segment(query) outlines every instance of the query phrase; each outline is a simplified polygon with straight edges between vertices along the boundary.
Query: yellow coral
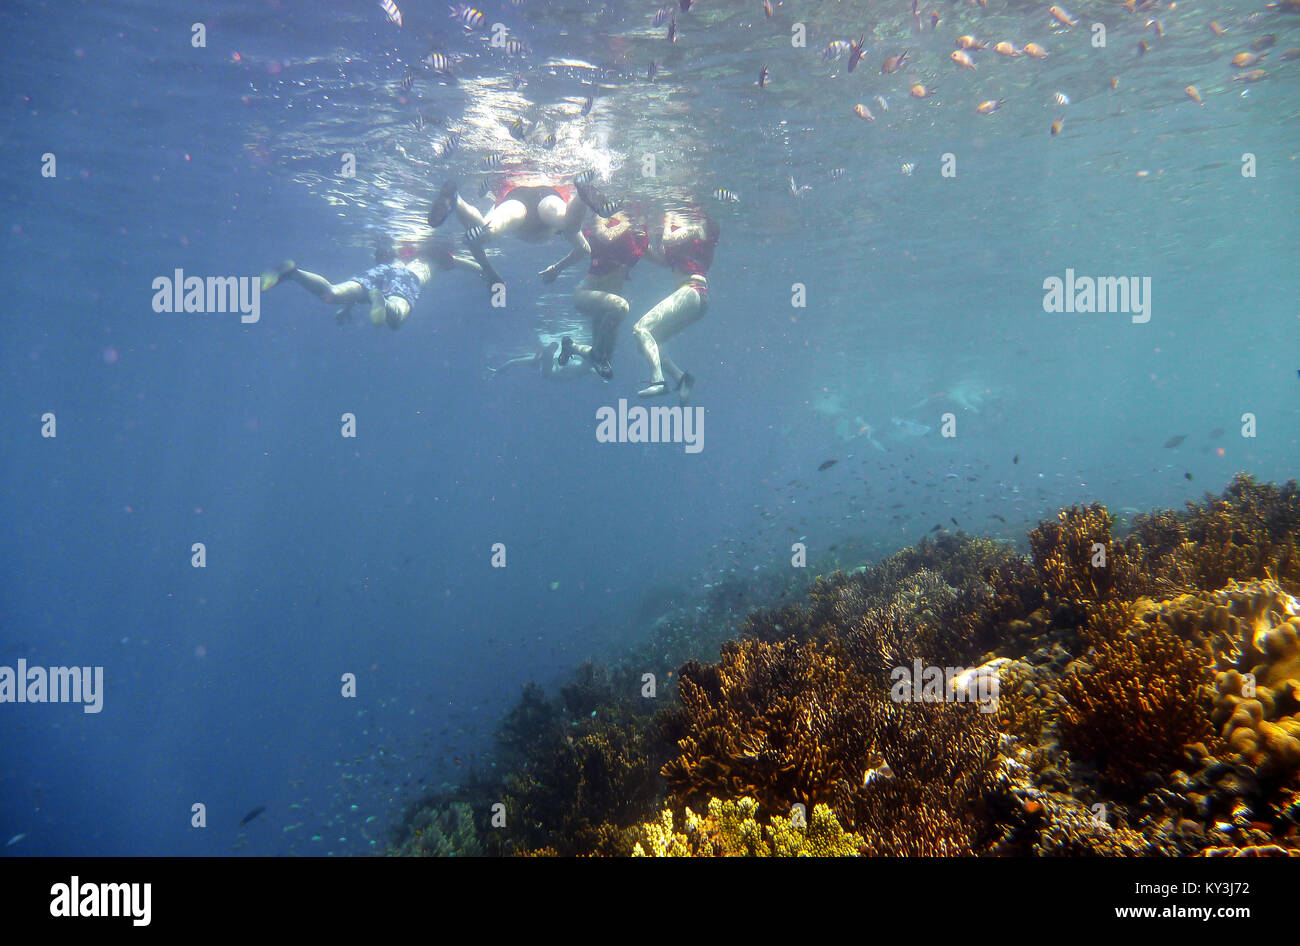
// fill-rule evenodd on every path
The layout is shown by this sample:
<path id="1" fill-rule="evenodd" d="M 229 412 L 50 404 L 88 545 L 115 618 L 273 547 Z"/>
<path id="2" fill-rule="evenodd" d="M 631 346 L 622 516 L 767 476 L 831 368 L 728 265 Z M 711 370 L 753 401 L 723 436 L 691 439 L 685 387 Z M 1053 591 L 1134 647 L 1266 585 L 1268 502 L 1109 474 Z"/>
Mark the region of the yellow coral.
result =
<path id="1" fill-rule="evenodd" d="M 801 807 L 793 807 L 789 818 L 773 817 L 765 829 L 758 824 L 759 803 L 749 796 L 733 801 L 710 798 L 707 815 L 701 817 L 687 808 L 685 812 L 685 834 L 675 832 L 672 812 L 666 808 L 656 821 L 644 823 L 634 830 L 639 839 L 634 848 L 634 856 L 703 856 L 811 857 L 856 856 L 863 843 L 861 836 L 845 832 L 830 808 L 823 804 L 815 805 L 810 819 L 806 824 Z"/>

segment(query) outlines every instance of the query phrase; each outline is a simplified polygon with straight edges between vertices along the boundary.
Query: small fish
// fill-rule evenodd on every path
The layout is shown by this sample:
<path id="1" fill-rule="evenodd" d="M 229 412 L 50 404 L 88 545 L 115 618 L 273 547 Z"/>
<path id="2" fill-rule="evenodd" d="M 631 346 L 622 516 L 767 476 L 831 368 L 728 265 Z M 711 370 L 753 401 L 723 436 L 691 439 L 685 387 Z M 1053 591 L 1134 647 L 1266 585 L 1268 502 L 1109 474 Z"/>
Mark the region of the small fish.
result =
<path id="1" fill-rule="evenodd" d="M 835 180 L 843 178 L 846 172 L 845 168 L 839 167 L 841 168 L 834 168 L 830 170 L 829 175 L 830 179 Z"/>
<path id="2" fill-rule="evenodd" d="M 738 203 L 740 199 L 738 195 L 724 188 L 718 188 L 712 194 L 713 198 L 720 201 Z"/>
<path id="3" fill-rule="evenodd" d="M 1252 41 L 1250 48 L 1256 51 L 1260 51 L 1268 49 L 1274 46 L 1277 40 L 1275 34 L 1265 34 Z"/>
<path id="4" fill-rule="evenodd" d="M 656 11 L 653 18 L 653 25 L 656 27 L 662 26 L 669 18 L 672 13 L 671 8 L 663 7 Z"/>
<path id="5" fill-rule="evenodd" d="M 1021 54 L 1011 42 L 1003 41 L 996 44 L 995 51 L 999 54 L 1009 57 L 1016 57 Z"/>
<path id="6" fill-rule="evenodd" d="M 1145 26 L 1154 29 L 1157 36 L 1162 38 L 1164 35 L 1164 30 L 1163 25 L 1159 19 L 1152 18 L 1147 20 Z"/>
<path id="7" fill-rule="evenodd" d="M 1025 45 L 1022 50 L 1025 54 L 1039 60 L 1044 60 L 1048 58 L 1048 54 L 1044 48 L 1037 44 L 1032 42 Z"/>
<path id="8" fill-rule="evenodd" d="M 1266 57 L 1267 53 L 1254 54 L 1252 53 L 1243 52 L 1234 56 L 1231 61 L 1231 65 L 1238 68 L 1249 68 L 1255 65 L 1261 61 Z"/>
<path id="9" fill-rule="evenodd" d="M 852 74 L 863 54 L 863 45 L 865 37 L 859 37 L 858 40 L 850 42 L 849 56 L 847 68 L 848 72 Z"/>
<path id="10" fill-rule="evenodd" d="M 767 18 L 771 18 L 774 14 L 774 9 L 771 0 L 764 0 L 763 7 L 764 12 Z"/>
<path id="11" fill-rule="evenodd" d="M 1218 21 L 1210 21 L 1209 27 L 1215 36 L 1222 36 L 1228 31 L 1216 22 Z"/>
<path id="12" fill-rule="evenodd" d="M 990 514 L 990 517 L 996 519 L 1001 522 L 1006 523 L 1006 519 L 1002 516 L 998 514 Z"/>
<path id="13" fill-rule="evenodd" d="M 1189 481 L 1193 481 L 1193 475 L 1189 472 L 1184 472 L 1184 478 Z"/>
<path id="14" fill-rule="evenodd" d="M 1005 100 L 999 99 L 997 100 L 987 100 L 977 105 L 976 110 L 979 114 L 988 115 L 993 113 L 1001 107 Z"/>
<path id="15" fill-rule="evenodd" d="M 409 92 L 413 85 L 414 78 L 408 71 L 403 77 L 399 84 L 402 91 L 405 92 Z"/>
<path id="16" fill-rule="evenodd" d="M 987 44 L 976 40 L 973 36 L 967 35 L 963 35 L 957 39 L 956 44 L 959 49 L 968 50 L 983 50 L 987 49 Z"/>
<path id="17" fill-rule="evenodd" d="M 1279 58 L 1283 61 L 1290 61 L 1300 58 L 1300 47 L 1292 47 L 1281 53 Z"/>
<path id="18" fill-rule="evenodd" d="M 760 70 L 759 76 L 756 84 L 758 85 L 760 89 L 764 89 L 769 77 L 769 73 L 766 67 L 764 65 Z"/>
<path id="19" fill-rule="evenodd" d="M 868 107 L 860 103 L 854 106 L 853 110 L 856 115 L 866 121 L 871 122 L 875 121 L 874 115 L 871 112 Z"/>
<path id="20" fill-rule="evenodd" d="M 1068 12 L 1058 6 L 1054 5 L 1049 7 L 1049 13 L 1053 19 L 1062 25 L 1068 28 L 1076 25 L 1077 20 L 1071 17 Z"/>
<path id="21" fill-rule="evenodd" d="M 402 25 L 402 16 L 401 12 L 392 0 L 380 0 L 380 5 L 390 21 L 400 28 Z"/>
<path id="22" fill-rule="evenodd" d="M 266 811 L 266 805 L 262 805 L 256 807 L 250 811 L 243 817 L 239 823 L 240 827 L 245 826 Z"/>
<path id="23" fill-rule="evenodd" d="M 959 49 L 951 52 L 949 58 L 960 66 L 973 71 L 977 68 L 967 52 Z"/>
<path id="24" fill-rule="evenodd" d="M 485 170 L 490 170 L 499 167 L 503 161 L 503 156 L 499 153 L 490 153 L 483 158 L 482 165 Z"/>
<path id="25" fill-rule="evenodd" d="M 526 138 L 527 127 L 522 118 L 517 117 L 508 125 L 508 130 L 511 136 L 517 140 L 522 141 Z"/>
<path id="26" fill-rule="evenodd" d="M 1052 136 L 1058 136 L 1063 127 L 1064 120 L 1062 118 L 1056 120 L 1052 123 L 1050 131 Z"/>
<path id="27" fill-rule="evenodd" d="M 940 14 L 936 11 L 932 10 L 930 14 L 931 29 L 932 31 L 936 30 L 941 20 Z"/>
<path id="28" fill-rule="evenodd" d="M 589 115 L 594 105 L 595 98 L 595 94 L 591 93 L 586 98 L 580 112 L 581 117 Z"/>
<path id="29" fill-rule="evenodd" d="M 519 41 L 512 38 L 505 41 L 502 48 L 510 55 L 519 55 L 526 52 L 526 46 Z"/>
<path id="30" fill-rule="evenodd" d="M 826 61 L 838 60 L 843 55 L 851 50 L 853 45 L 851 41 L 841 40 L 832 40 L 826 47 L 821 54 L 821 58 Z"/>
<path id="31" fill-rule="evenodd" d="M 557 143 L 557 135 L 553 132 L 549 132 L 541 141 L 542 146 L 548 150 L 554 149 Z"/>
<path id="32" fill-rule="evenodd" d="M 1200 94 L 1194 85 L 1190 85 L 1184 88 L 1185 94 L 1199 105 L 1203 107 L 1204 103 Z"/>
<path id="33" fill-rule="evenodd" d="M 1218 439 L 1224 436 L 1225 432 L 1224 428 L 1220 427 L 1212 430 L 1208 436 L 1212 439 Z"/>
<path id="34" fill-rule="evenodd" d="M 887 101 L 883 95 L 878 95 L 874 98 L 883 112 L 889 112 L 889 106 Z"/>
<path id="35" fill-rule="evenodd" d="M 450 74 L 451 68 L 451 63 L 447 56 L 439 52 L 432 52 L 421 61 L 434 72 L 440 74 Z"/>
<path id="36" fill-rule="evenodd" d="M 1166 440 L 1163 445 L 1167 449 L 1177 448 L 1186 438 L 1186 435 L 1175 435 Z"/>
<path id="37" fill-rule="evenodd" d="M 675 41 L 677 30 L 675 20 L 675 16 L 673 16 L 667 31 L 667 39 L 669 43 L 674 43 Z"/>
<path id="38" fill-rule="evenodd" d="M 1066 94 L 1058 91 L 1054 95 L 1054 101 L 1061 106 L 1066 106 L 1070 104 L 1070 100 Z"/>
<path id="39" fill-rule="evenodd" d="M 412 118 L 412 126 L 418 131 L 422 131 L 426 126 L 426 121 L 422 113 L 418 113 L 413 120 Z"/>
<path id="40" fill-rule="evenodd" d="M 818 473 L 824 471 L 832 467 L 838 463 L 838 459 L 828 459 L 820 464 L 817 468 Z"/>
<path id="41" fill-rule="evenodd" d="M 1140 56 L 1144 55 L 1148 52 L 1150 48 L 1146 41 L 1143 40 L 1138 43 L 1138 53 Z"/>
<path id="42" fill-rule="evenodd" d="M 939 531 L 942 531 L 943 528 L 941 524 L 937 524 L 930 530 L 931 534 Z"/>
<path id="43" fill-rule="evenodd" d="M 476 30 L 483 26 L 485 19 L 484 13 L 467 5 L 451 5 L 449 9 L 451 18 L 459 21 L 465 30 Z"/>
<path id="44" fill-rule="evenodd" d="M 950 517 L 950 521 L 954 524 L 954 526 L 960 527 L 960 526 L 959 522 L 954 518 L 956 517 Z"/>
<path id="45" fill-rule="evenodd" d="M 594 169 L 588 168 L 578 173 L 574 178 L 575 185 L 585 185 L 593 183 L 597 178 L 597 173 Z"/>
<path id="46" fill-rule="evenodd" d="M 1269 75 L 1264 69 L 1255 69 L 1248 72 L 1238 73 L 1233 77 L 1233 81 L 1243 81 L 1249 83 L 1257 82 L 1269 77 Z"/>
<path id="47" fill-rule="evenodd" d="M 439 155 L 446 155 L 454 152 L 459 149 L 460 139 L 460 135 L 450 134 L 442 139 Z"/>
<path id="48" fill-rule="evenodd" d="M 809 185 L 797 185 L 792 175 L 789 179 L 790 190 L 793 196 L 797 199 L 802 197 L 813 188 Z"/>
<path id="49" fill-rule="evenodd" d="M 652 61 L 648 66 L 647 75 L 648 81 L 653 81 L 656 76 L 658 67 L 656 62 Z"/>
<path id="50" fill-rule="evenodd" d="M 912 162 L 908 162 L 901 165 L 900 172 L 905 176 L 910 176 L 914 173 L 915 166 Z"/>
<path id="51" fill-rule="evenodd" d="M 1117 76 L 1113 76 L 1110 80 L 1109 84 L 1112 90 L 1117 92 L 1119 85 L 1119 80 Z"/>
<path id="52" fill-rule="evenodd" d="M 910 90 L 910 95 L 915 98 L 922 99 L 935 95 L 937 90 L 933 87 L 928 87 L 919 83 L 912 86 Z"/>
<path id="53" fill-rule="evenodd" d="M 902 68 L 906 61 L 910 50 L 905 50 L 902 54 L 895 56 L 888 57 L 882 65 L 881 74 L 891 74 Z"/>
<path id="54" fill-rule="evenodd" d="M 27 837 L 27 833 L 20 833 L 11 837 L 7 842 L 5 846 L 8 847 L 15 845 Z"/>

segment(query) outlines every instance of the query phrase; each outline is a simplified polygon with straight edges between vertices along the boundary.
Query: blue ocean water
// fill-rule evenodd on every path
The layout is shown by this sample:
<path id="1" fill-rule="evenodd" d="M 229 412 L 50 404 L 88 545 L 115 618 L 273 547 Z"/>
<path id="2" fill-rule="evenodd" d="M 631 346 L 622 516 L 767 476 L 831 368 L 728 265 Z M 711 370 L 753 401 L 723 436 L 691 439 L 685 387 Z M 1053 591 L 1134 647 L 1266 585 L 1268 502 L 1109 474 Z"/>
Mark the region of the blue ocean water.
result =
<path id="1" fill-rule="evenodd" d="M 1215 492 L 1239 469 L 1268 481 L 1292 478 L 1298 453 L 1297 85 L 1300 14 L 1272 8 L 1183 3 L 1162 15 L 1164 36 L 1113 4 L 1079 5 L 1080 27 L 1054 31 L 1040 3 L 942 4 L 939 28 L 917 30 L 906 5 L 787 0 L 769 18 L 757 1 L 696 0 L 669 44 L 653 3 L 483 3 L 484 28 L 467 30 L 440 3 L 402 4 L 401 28 L 373 1 L 112 2 L 14 3 L 3 8 L 3 242 L 10 308 L 0 352 L 6 408 L 0 415 L 0 664 L 103 666 L 103 707 L 0 704 L 0 836 L 5 854 L 359 854 L 379 851 L 406 803 L 485 759 L 494 726 L 528 679 L 552 684 L 587 657 L 610 657 L 642 640 L 656 613 L 695 602 L 723 578 L 787 569 L 795 540 L 820 562 L 851 541 L 861 564 L 915 541 L 937 524 L 1013 540 L 1064 504 L 1102 501 L 1123 518 Z M 377 234 L 420 240 L 429 203 L 445 179 L 498 189 L 507 172 L 565 181 L 589 167 L 644 220 L 677 206 L 701 205 L 720 228 L 707 316 L 666 347 L 698 379 L 693 403 L 705 409 L 705 446 L 597 443 L 596 410 L 635 397 L 648 372 L 625 325 L 607 384 L 485 369 L 584 326 L 570 301 L 579 266 L 548 286 L 534 275 L 568 247 L 506 240 L 491 255 L 511 287 L 504 310 L 471 275 L 440 273 L 399 331 L 334 322 L 334 309 L 287 284 L 263 296 L 256 324 L 231 313 L 156 313 L 153 280 L 173 275 L 254 276 L 285 257 L 339 281 L 368 267 Z M 1044 280 L 1067 274 L 1150 278 L 1150 315 L 1044 312 Z M 1045 45 L 1046 61 L 977 52 L 972 73 L 947 58 L 962 33 Z M 626 287 L 634 319 L 673 290 L 669 274 L 641 265 Z M 1264 81 L 1237 79 L 1228 59 L 1267 32 L 1277 36 Z M 821 55 L 829 41 L 864 36 L 866 53 L 857 71 Z M 515 117 L 556 135 L 553 146 L 510 136 Z M 879 64 L 906 47 L 913 62 L 891 76 Z M 451 77 L 421 62 L 434 51 L 451 58 Z M 1107 25 L 1108 45 L 1094 48 L 1085 23 Z M 496 22 L 524 48 L 492 47 Z M 494 542 L 506 545 L 507 568 L 490 567 Z M 191 567 L 193 543 L 206 544 L 206 568 Z M 340 436 L 343 414 L 356 415 L 357 437 Z M 935 98 L 911 97 L 915 82 L 938 86 Z M 192 828 L 193 805 L 205 805 L 208 828 Z M 506 172 L 484 171 L 487 155 L 502 154 Z"/>

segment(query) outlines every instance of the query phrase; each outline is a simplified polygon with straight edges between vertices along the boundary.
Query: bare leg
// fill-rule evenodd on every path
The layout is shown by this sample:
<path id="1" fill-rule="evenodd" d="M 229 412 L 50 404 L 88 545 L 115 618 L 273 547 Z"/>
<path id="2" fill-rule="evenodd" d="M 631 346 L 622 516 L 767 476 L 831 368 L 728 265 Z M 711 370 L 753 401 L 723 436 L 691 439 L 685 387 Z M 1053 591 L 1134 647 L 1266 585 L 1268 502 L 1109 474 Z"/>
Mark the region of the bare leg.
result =
<path id="1" fill-rule="evenodd" d="M 351 280 L 338 284 L 332 284 L 323 276 L 299 269 L 295 269 L 285 277 L 295 282 L 323 301 L 330 303 L 352 303 L 367 300 L 367 293 L 364 287 L 358 282 Z"/>
<path id="2" fill-rule="evenodd" d="M 688 285 L 680 288 L 649 311 L 635 324 L 633 331 L 642 352 L 651 368 L 650 384 L 638 393 L 642 396 L 649 397 L 666 393 L 670 390 L 664 374 L 666 361 L 676 385 L 685 374 L 670 360 L 661 355 L 660 346 L 703 316 L 706 306 L 699 292 Z"/>

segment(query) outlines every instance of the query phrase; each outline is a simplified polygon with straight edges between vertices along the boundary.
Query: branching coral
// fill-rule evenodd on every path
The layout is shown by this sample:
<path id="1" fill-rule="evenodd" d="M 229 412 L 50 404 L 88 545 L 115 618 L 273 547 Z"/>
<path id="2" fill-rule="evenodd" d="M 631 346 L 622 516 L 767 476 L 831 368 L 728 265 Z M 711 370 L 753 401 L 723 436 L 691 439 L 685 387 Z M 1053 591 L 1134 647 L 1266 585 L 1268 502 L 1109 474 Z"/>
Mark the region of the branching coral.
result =
<path id="1" fill-rule="evenodd" d="M 717 665 L 688 664 L 681 670 L 680 695 L 689 720 L 689 733 L 679 741 L 680 754 L 662 769 L 673 795 L 685 803 L 699 802 L 711 796 L 734 798 L 749 794 L 770 811 L 783 811 L 796 802 L 810 807 L 833 797 L 838 781 L 860 779 L 868 764 L 881 695 L 852 670 L 842 653 L 831 644 L 792 641 L 776 644 L 750 640 L 726 644 Z"/>
<path id="2" fill-rule="evenodd" d="M 1202 687 L 1208 683 L 1208 672 L 1193 648 L 1175 635 L 1157 627 L 1134 637 L 1123 636 L 1100 644 L 1091 658 L 1092 668 L 1066 675 L 1058 691 L 1064 700 L 1059 723 L 1061 741 L 1067 748 L 1096 762 L 1104 779 L 1119 787 L 1148 770 L 1164 768 L 1179 758 L 1181 746 L 1202 738 L 1209 729 L 1201 701 Z"/>
<path id="3" fill-rule="evenodd" d="M 1059 513 L 1057 522 L 1041 522 L 1028 536 L 1035 565 L 1047 589 L 1058 599 L 1088 608 L 1109 601 L 1128 598 L 1135 583 L 1134 566 L 1123 544 L 1112 540 L 1111 529 L 1114 521 L 1103 505 L 1094 504 L 1086 507 L 1074 506 Z"/>
<path id="4" fill-rule="evenodd" d="M 806 822 L 801 809 L 793 809 L 787 817 L 772 816 L 766 828 L 759 825 L 759 804 L 754 798 L 743 797 L 732 802 L 711 798 L 703 818 L 686 809 L 684 832 L 675 831 L 672 811 L 666 808 L 656 820 L 639 825 L 633 832 L 636 837 L 635 856 L 743 856 L 822 857 L 857 856 L 863 839 L 844 830 L 828 806 L 816 805 Z"/>

